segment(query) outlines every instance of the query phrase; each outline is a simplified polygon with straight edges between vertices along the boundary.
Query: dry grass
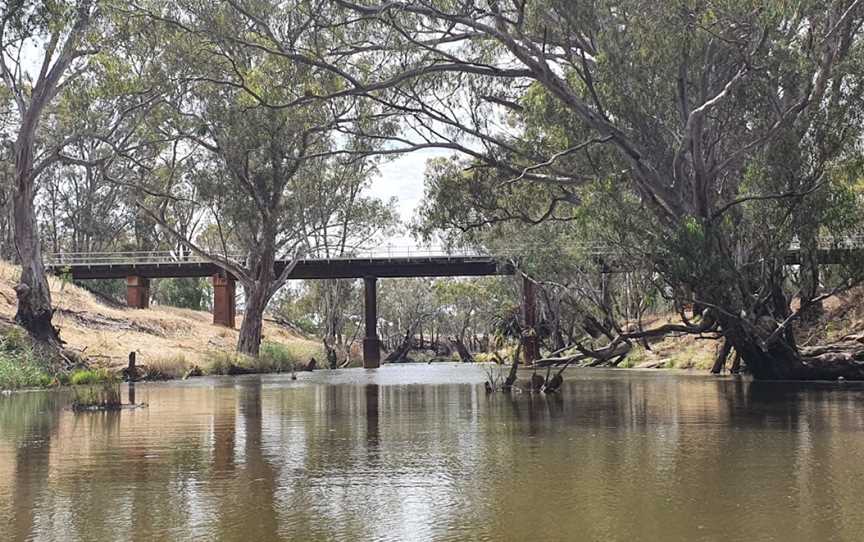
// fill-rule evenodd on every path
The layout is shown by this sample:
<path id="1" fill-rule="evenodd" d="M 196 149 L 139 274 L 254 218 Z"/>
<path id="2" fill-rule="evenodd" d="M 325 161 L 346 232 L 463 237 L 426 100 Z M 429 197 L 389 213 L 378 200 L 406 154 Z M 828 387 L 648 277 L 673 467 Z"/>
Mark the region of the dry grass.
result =
<path id="1" fill-rule="evenodd" d="M 203 366 L 213 351 L 233 351 L 238 337 L 238 330 L 213 325 L 211 313 L 164 306 L 153 306 L 145 310 L 109 307 L 99 302 L 90 292 L 54 277 L 49 277 L 53 302 L 56 308 L 54 324 L 60 328 L 62 338 L 71 349 L 82 353 L 93 365 L 116 368 L 125 366 L 130 351 L 137 351 L 137 362 L 169 376 L 180 376 L 193 365 Z M 304 359 L 314 356 L 320 361 L 324 355 L 318 342 L 297 335 L 272 323 L 264 322 L 264 340 L 283 345 Z M 19 268 L 7 262 L 0 262 L 0 321 L 13 322 L 16 300 L 13 288 L 19 275 Z"/>
<path id="2" fill-rule="evenodd" d="M 859 287 L 829 299 L 823 303 L 824 314 L 816 323 L 796 325 L 796 337 L 801 345 L 825 344 L 838 341 L 849 336 L 864 336 L 864 287 Z M 700 339 L 693 335 L 669 336 L 651 345 L 651 351 L 647 352 L 640 348 L 628 356 L 628 362 L 622 366 L 637 367 L 641 364 L 652 364 L 662 361 L 665 368 L 689 368 L 709 370 L 713 364 L 718 346 L 718 341 Z M 675 315 L 664 317 L 656 317 L 644 323 L 645 328 L 655 327 L 670 321 L 675 321 Z M 798 309 L 797 302 L 793 301 L 792 308 Z"/>

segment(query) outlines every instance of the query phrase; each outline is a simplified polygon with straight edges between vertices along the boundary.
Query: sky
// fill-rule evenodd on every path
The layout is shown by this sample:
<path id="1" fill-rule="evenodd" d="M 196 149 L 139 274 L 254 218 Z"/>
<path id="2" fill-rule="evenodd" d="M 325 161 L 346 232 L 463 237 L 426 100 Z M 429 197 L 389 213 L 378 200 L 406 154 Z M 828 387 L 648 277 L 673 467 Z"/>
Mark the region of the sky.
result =
<path id="1" fill-rule="evenodd" d="M 447 149 L 425 149 L 411 153 L 405 154 L 379 167 L 379 176 L 372 181 L 368 194 L 386 201 L 393 197 L 397 197 L 397 209 L 404 224 L 409 222 L 423 197 L 425 164 L 427 160 L 436 157 L 445 157 L 451 155 L 454 151 Z M 386 240 L 396 246 L 414 246 L 418 244 L 406 234 L 401 234 Z"/>

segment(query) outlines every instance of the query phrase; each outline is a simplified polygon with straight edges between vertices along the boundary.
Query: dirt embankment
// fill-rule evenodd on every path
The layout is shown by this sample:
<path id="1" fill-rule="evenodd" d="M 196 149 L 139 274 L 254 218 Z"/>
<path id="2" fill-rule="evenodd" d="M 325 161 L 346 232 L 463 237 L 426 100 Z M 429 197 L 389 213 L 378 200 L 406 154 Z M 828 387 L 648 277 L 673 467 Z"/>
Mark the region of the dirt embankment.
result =
<path id="1" fill-rule="evenodd" d="M 824 301 L 822 316 L 815 322 L 795 324 L 799 346 L 811 346 L 819 344 L 828 344 L 848 339 L 858 340 L 864 342 L 864 287 L 859 287 Z M 620 367 L 698 369 L 709 370 L 713 365 L 720 342 L 697 336 L 683 334 L 679 336 L 669 336 L 650 345 L 650 350 L 638 347 L 626 358 Z M 645 327 L 655 327 L 664 323 L 676 321 L 674 314 L 666 318 L 659 317 L 644 323 Z M 793 302 L 793 309 L 797 309 L 797 304 Z"/>
<path id="2" fill-rule="evenodd" d="M 171 360 L 184 360 L 189 363 L 202 364 L 215 352 L 234 350 L 239 330 L 213 325 L 211 313 L 164 306 L 152 306 L 148 309 L 141 310 L 109 305 L 100 301 L 92 293 L 52 276 L 49 280 L 55 309 L 54 324 L 60 329 L 61 337 L 69 348 L 80 353 L 95 366 L 117 367 L 125 365 L 130 351 L 136 351 L 138 362 L 146 364 Z M 298 359 L 323 358 L 319 342 L 296 334 L 273 323 L 264 322 L 264 340 L 282 344 L 291 350 Z M 14 324 L 16 297 L 13 289 L 20 272 L 18 268 L 6 262 L 0 262 L 0 321 L 8 325 Z"/>

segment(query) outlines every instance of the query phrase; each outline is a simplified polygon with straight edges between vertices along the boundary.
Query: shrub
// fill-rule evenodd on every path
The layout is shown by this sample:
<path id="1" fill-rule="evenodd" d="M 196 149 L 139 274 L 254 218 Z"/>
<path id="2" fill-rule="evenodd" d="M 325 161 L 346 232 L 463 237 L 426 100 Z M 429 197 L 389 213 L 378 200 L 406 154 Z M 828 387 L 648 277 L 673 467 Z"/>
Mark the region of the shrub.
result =
<path id="1" fill-rule="evenodd" d="M 11 327 L 0 338 L 0 389 L 15 389 L 41 387 L 47 387 L 53 384 L 55 379 L 51 377 L 43 361 L 35 353 L 28 336 L 21 328 Z"/>
<path id="2" fill-rule="evenodd" d="M 285 346 L 278 343 L 268 342 L 264 342 L 261 347 L 258 359 L 254 362 L 260 372 L 272 372 L 277 373 L 288 372 L 292 372 L 296 369 L 297 360 L 292 352 Z"/>
<path id="3" fill-rule="evenodd" d="M 32 354 L 32 346 L 29 338 L 24 330 L 18 327 L 10 327 L 0 339 L 0 348 L 5 351 L 20 354 Z"/>
<path id="4" fill-rule="evenodd" d="M 230 375 L 245 374 L 255 372 L 252 368 L 252 365 L 249 358 L 241 354 L 235 352 L 213 351 L 208 355 L 205 370 L 205 374 L 216 375 Z"/>
<path id="5" fill-rule="evenodd" d="M 235 352 L 213 351 L 208 355 L 205 373 L 213 375 L 231 375 L 261 373 L 282 373 L 295 371 L 297 364 L 305 352 L 299 353 L 287 346 L 277 343 L 265 341 L 260 348 L 259 356 L 255 359 Z"/>
<path id="6" fill-rule="evenodd" d="M 616 366 L 619 368 L 632 368 L 648 359 L 647 353 L 643 346 L 639 345 L 635 345 L 622 361 Z"/>
<path id="7" fill-rule="evenodd" d="M 15 389 L 45 387 L 49 387 L 55 380 L 42 368 L 26 357 L 11 356 L 5 352 L 0 355 L 0 389 Z"/>

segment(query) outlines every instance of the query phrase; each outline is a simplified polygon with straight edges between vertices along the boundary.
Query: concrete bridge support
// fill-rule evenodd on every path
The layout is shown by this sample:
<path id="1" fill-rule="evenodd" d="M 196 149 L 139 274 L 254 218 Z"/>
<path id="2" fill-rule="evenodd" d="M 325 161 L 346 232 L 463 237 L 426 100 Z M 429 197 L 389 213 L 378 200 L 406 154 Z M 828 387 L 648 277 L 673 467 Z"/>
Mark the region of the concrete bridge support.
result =
<path id="1" fill-rule="evenodd" d="M 212 276 L 213 290 L 213 324 L 233 328 L 235 327 L 236 311 L 236 282 L 233 277 L 222 274 L 217 274 Z"/>
<path id="2" fill-rule="evenodd" d="M 527 276 L 523 274 L 523 302 L 522 307 L 524 327 L 522 342 L 523 362 L 527 365 L 533 364 L 536 360 L 540 358 L 539 343 L 539 338 L 537 334 L 536 293 L 536 283 Z"/>
<path id="3" fill-rule="evenodd" d="M 365 311 L 365 335 L 363 341 L 363 368 L 378 368 L 380 365 L 380 342 L 377 332 L 377 277 L 364 277 Z"/>
<path id="4" fill-rule="evenodd" d="M 126 300 L 128 308 L 145 309 L 149 308 L 150 284 L 150 279 L 142 276 L 133 275 L 126 278 L 127 286 Z"/>

